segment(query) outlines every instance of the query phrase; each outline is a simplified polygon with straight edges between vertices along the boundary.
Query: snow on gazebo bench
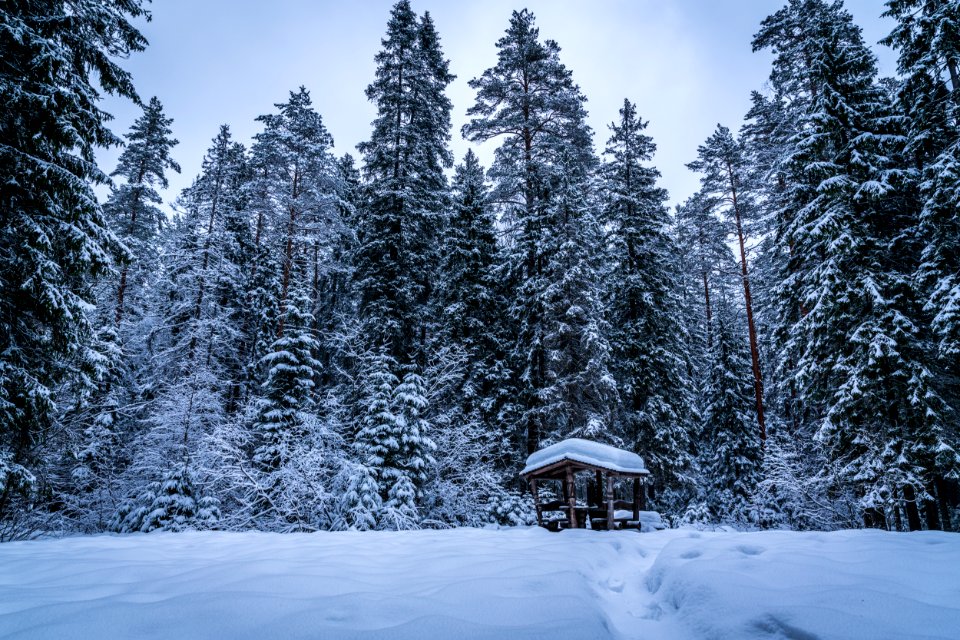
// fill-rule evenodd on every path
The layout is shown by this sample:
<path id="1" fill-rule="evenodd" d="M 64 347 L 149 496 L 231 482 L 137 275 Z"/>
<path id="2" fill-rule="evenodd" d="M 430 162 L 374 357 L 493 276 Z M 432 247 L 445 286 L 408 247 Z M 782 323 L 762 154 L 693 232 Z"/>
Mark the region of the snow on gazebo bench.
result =
<path id="1" fill-rule="evenodd" d="M 596 442 L 573 438 L 546 447 L 530 455 L 521 475 L 529 484 L 537 512 L 538 524 L 553 530 L 564 528 L 585 528 L 588 514 L 593 529 L 640 528 L 640 512 L 643 507 L 644 497 L 641 485 L 649 474 L 641 457 L 634 453 Z M 541 504 L 538 491 L 538 482 L 544 480 L 560 480 L 563 500 Z M 575 475 L 582 472 L 595 472 L 595 484 L 592 489 L 588 485 L 587 506 L 577 505 Z M 614 481 L 621 478 L 633 479 L 633 502 L 614 500 Z M 566 517 L 545 524 L 543 514 L 549 511 L 563 511 Z M 632 517 L 616 517 L 617 509 L 632 509 Z"/>

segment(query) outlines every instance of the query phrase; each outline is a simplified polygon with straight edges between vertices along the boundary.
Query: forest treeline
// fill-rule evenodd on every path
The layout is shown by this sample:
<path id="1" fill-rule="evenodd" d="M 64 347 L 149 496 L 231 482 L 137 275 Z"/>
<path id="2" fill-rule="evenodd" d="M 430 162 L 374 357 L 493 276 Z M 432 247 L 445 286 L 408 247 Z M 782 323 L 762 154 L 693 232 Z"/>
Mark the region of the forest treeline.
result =
<path id="1" fill-rule="evenodd" d="M 0 10 L 0 539 L 50 532 L 146 531 L 200 528 L 300 531 L 530 523 L 532 506 L 516 476 L 529 452 L 566 437 L 584 437 L 637 451 L 651 470 L 649 503 L 676 521 L 813 529 L 865 526 L 956 530 L 958 523 L 960 369 L 960 1 L 888 0 L 884 11 L 897 25 L 884 42 L 900 55 L 896 78 L 878 78 L 876 58 L 841 1 L 791 0 L 761 23 L 751 45 L 773 55 L 770 77 L 742 122 L 718 126 L 687 165 L 701 176 L 701 191 L 671 211 L 638 106 L 650 96 L 628 97 L 604 134 L 586 126 L 586 100 L 554 41 L 540 36 L 532 12 L 514 11 L 487 70 L 468 82 L 476 96 L 461 132 L 451 132 L 450 70 L 433 20 L 402 0 L 393 5 L 367 95 L 378 111 L 357 157 L 333 155 L 334 142 L 303 86 L 258 119 L 261 129 L 245 147 L 223 126 L 214 134 L 198 177 L 179 195 L 171 218 L 159 196 L 176 164 L 175 124 L 156 97 L 141 103 L 131 77 L 117 62 L 148 44 L 132 23 L 149 15 L 140 0 L 6 1 Z M 97 101 L 103 91 L 137 101 L 144 111 L 121 141 Z M 497 147 L 489 168 L 471 152 L 456 160 L 448 146 L 453 133 Z M 124 144 L 110 176 L 95 164 L 95 148 Z M 110 194 L 99 203 L 93 186 L 105 184 Z"/>

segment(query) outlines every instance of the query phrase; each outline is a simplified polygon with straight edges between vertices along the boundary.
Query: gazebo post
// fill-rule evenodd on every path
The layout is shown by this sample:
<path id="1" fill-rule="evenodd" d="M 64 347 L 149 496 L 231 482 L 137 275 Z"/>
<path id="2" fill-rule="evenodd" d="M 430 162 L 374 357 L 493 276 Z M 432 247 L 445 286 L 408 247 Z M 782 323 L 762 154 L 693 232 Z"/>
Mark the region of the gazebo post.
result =
<path id="1" fill-rule="evenodd" d="M 607 519 L 607 530 L 613 530 L 615 526 L 614 492 L 613 481 L 613 476 L 609 471 L 606 475 L 606 485 Z"/>
<path id="2" fill-rule="evenodd" d="M 602 472 L 598 469 L 595 473 L 596 485 L 595 495 L 596 505 L 599 509 L 601 507 L 604 499 L 604 495 L 603 482 Z"/>
<path id="3" fill-rule="evenodd" d="M 640 478 L 633 478 L 633 520 L 637 522 L 639 527 L 640 495 L 641 487 Z M 535 500 L 537 495 L 534 492 Z"/>
<path id="4" fill-rule="evenodd" d="M 537 517 L 538 526 L 543 526 L 542 510 L 538 493 L 538 484 L 536 478 L 531 478 L 529 481 L 531 491 L 534 501 Z"/>
<path id="5" fill-rule="evenodd" d="M 569 516 L 570 524 L 571 528 L 578 528 L 576 509 L 576 496 L 574 476 L 571 466 L 566 466 L 566 483 L 568 498 L 568 503 L 570 511 Z"/>

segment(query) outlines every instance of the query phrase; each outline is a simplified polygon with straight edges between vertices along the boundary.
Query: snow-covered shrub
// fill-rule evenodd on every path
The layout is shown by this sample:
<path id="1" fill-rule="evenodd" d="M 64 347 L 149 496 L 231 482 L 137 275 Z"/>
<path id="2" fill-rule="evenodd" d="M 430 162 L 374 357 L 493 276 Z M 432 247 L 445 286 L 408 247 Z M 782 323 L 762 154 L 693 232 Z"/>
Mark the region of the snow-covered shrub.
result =
<path id="1" fill-rule="evenodd" d="M 536 511 L 533 504 L 533 498 L 529 495 L 521 495 L 518 491 L 505 489 L 500 492 L 495 493 L 488 498 L 486 506 L 490 522 L 505 526 L 526 526 L 536 524 Z"/>
<path id="2" fill-rule="evenodd" d="M 161 481 L 150 483 L 135 500 L 129 501 L 122 506 L 116 517 L 113 528 L 120 532 L 178 531 L 215 528 L 220 517 L 219 502 L 213 497 L 201 495 L 194 474 L 188 465 L 184 463 L 167 472 Z"/>
<path id="3" fill-rule="evenodd" d="M 376 481 L 368 467 L 362 464 L 344 463 L 342 477 L 337 484 L 345 485 L 345 490 L 341 493 L 341 497 L 337 504 L 337 514 L 332 524 L 332 528 L 336 530 L 374 530 L 377 526 L 377 520 L 383 508 L 382 501 Z"/>
<path id="4" fill-rule="evenodd" d="M 245 416 L 221 425 L 204 440 L 199 457 L 199 468 L 210 489 L 219 499 L 225 515 L 219 528 L 234 530 L 295 531 L 313 531 L 334 528 L 348 528 L 339 523 L 338 496 L 342 496 L 347 489 L 344 444 L 334 425 L 312 414 L 303 415 L 302 437 L 282 440 L 284 455 L 280 467 L 267 470 L 249 455 L 259 435 L 249 427 L 258 407 L 250 406 Z"/>
<path id="5" fill-rule="evenodd" d="M 810 446 L 802 448 L 788 435 L 774 432 L 767 440 L 761 478 L 753 502 L 757 511 L 755 515 L 757 524 L 765 528 L 787 528 L 803 530 L 831 530 L 843 528 L 856 528 L 862 525 L 857 499 L 849 489 L 843 489 L 832 485 L 830 478 L 835 477 L 830 464 L 816 447 Z"/>
<path id="6" fill-rule="evenodd" d="M 689 504 L 678 520 L 679 524 L 690 525 L 701 527 L 709 524 L 715 522 L 715 519 L 710 508 L 705 502 L 699 501 L 694 501 Z"/>

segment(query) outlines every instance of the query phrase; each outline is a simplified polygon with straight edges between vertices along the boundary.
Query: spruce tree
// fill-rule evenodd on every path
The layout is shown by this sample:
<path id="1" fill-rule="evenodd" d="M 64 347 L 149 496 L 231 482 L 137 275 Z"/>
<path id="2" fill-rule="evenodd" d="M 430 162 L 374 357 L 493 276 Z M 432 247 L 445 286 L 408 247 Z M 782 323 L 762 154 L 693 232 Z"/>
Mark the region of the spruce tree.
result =
<path id="1" fill-rule="evenodd" d="M 921 258 L 915 280 L 923 294 L 924 312 L 929 318 L 938 354 L 936 384 L 955 412 L 960 406 L 960 293 L 960 150 L 960 32 L 960 9 L 954 1 L 889 0 L 885 15 L 898 21 L 896 27 L 883 42 L 899 50 L 898 70 L 902 79 L 898 88 L 899 105 L 907 115 L 906 146 L 906 167 L 919 183 L 920 215 L 914 232 L 921 249 Z M 956 480 L 941 473 L 934 474 L 932 491 L 937 497 L 940 519 L 944 528 L 950 527 L 951 519 L 948 506 L 952 495 L 953 508 L 957 507 Z M 954 427 L 951 439 L 956 442 L 960 435 Z"/>
<path id="2" fill-rule="evenodd" d="M 448 147 L 451 103 L 444 92 L 454 76 L 449 73 L 430 14 L 418 19 L 407 0 L 402 0 L 393 6 L 381 50 L 376 57 L 376 77 L 365 93 L 378 108 L 370 140 L 357 145 L 363 155 L 366 190 L 357 232 L 358 246 L 355 258 L 355 277 L 359 314 L 368 348 L 387 341 L 391 357 L 403 366 L 417 357 L 422 365 L 428 307 L 438 264 L 438 233 L 442 228 L 447 196 L 444 169 L 453 163 Z"/>
<path id="3" fill-rule="evenodd" d="M 5 478 L 0 491 L 0 519 L 5 519 L 22 488 L 31 485 L 23 480 L 40 468 L 36 446 L 46 438 L 56 406 L 55 390 L 62 384 L 95 372 L 91 362 L 100 358 L 89 347 L 92 332 L 87 313 L 93 300 L 89 277 L 104 273 L 122 247 L 109 227 L 90 185 L 108 182 L 94 161 L 94 147 L 120 144 L 120 140 L 105 126 L 109 116 L 97 105 L 101 91 L 137 101 L 131 78 L 114 60 L 144 49 L 146 41 L 129 21 L 146 14 L 139 1 L 83 0 L 79 2 L 5 3 L 0 9 L 0 101 L 4 106 L 0 115 L 0 284 L 0 459 L 4 460 Z"/>
<path id="4" fill-rule="evenodd" d="M 255 426 L 258 439 L 253 459 L 267 472 L 275 471 L 287 463 L 295 441 L 305 438 L 306 416 L 314 409 L 316 380 L 320 365 L 315 356 L 318 344 L 312 333 L 312 316 L 301 310 L 310 304 L 305 296 L 299 294 L 286 302 L 284 332 L 275 339 L 259 365 L 266 371 Z"/>
<path id="5" fill-rule="evenodd" d="M 119 158 L 117 167 L 111 175 L 125 180 L 113 190 L 104 208 L 111 227 L 130 252 L 130 256 L 120 267 L 118 279 L 113 288 L 114 320 L 118 326 L 123 319 L 125 307 L 139 307 L 137 300 L 144 285 L 143 280 L 156 270 L 157 237 L 164 225 L 165 215 L 158 206 L 163 201 L 156 189 L 168 187 L 167 170 L 180 172 L 180 167 L 170 156 L 170 150 L 179 142 L 171 137 L 172 118 L 165 117 L 160 101 L 154 96 L 144 108 L 144 113 L 135 121 L 126 137 L 127 143 Z"/>
<path id="6" fill-rule="evenodd" d="M 541 43 L 532 12 L 514 12 L 505 35 L 497 42 L 498 62 L 469 84 L 478 91 L 476 102 L 467 112 L 474 117 L 463 129 L 464 137 L 477 142 L 501 138 L 491 173 L 495 180 L 494 198 L 505 203 L 502 217 L 509 230 L 500 276 L 514 292 L 507 305 L 517 338 L 511 350 L 512 368 L 517 372 L 516 411 L 512 420 L 516 441 L 529 454 L 537 449 L 543 439 L 590 433 L 609 438 L 609 412 L 615 392 L 608 369 L 609 352 L 600 297 L 599 257 L 602 247 L 597 202 L 590 183 L 597 162 L 592 150 L 591 133 L 585 121 L 584 97 L 559 59 L 560 48 L 552 39 Z"/>
<path id="7" fill-rule="evenodd" d="M 866 525 L 881 525 L 903 505 L 912 529 L 920 526 L 915 500 L 929 501 L 927 489 L 933 474 L 955 472 L 957 456 L 945 431 L 945 408 L 933 385 L 911 277 L 912 267 L 903 257 L 916 254 L 912 234 L 911 185 L 897 165 L 902 121 L 892 116 L 886 92 L 876 84 L 875 60 L 842 4 L 816 0 L 791 0 L 786 7 L 765 20 L 753 46 L 776 50 L 773 78 L 785 92 L 795 91 L 804 109 L 787 163 L 788 176 L 784 199 L 789 205 L 776 232 L 783 253 L 788 256 L 778 293 L 785 323 L 779 329 L 785 353 L 796 354 L 790 377 L 806 401 L 821 412 L 816 436 L 836 466 L 836 484 L 857 487 Z M 936 523 L 935 512 L 927 508 L 929 523 Z"/>
<path id="8" fill-rule="evenodd" d="M 357 438 L 365 463 L 377 480 L 390 526 L 401 527 L 416 526 L 426 463 L 433 445 L 427 433 L 426 400 L 405 384 L 420 388 L 431 336 L 438 324 L 430 317 L 440 264 L 439 240 L 444 227 L 448 197 L 445 170 L 453 161 L 448 147 L 451 104 L 444 91 L 454 78 L 443 55 L 438 34 L 429 13 L 418 19 L 407 0 L 402 0 L 393 5 L 381 51 L 376 55 L 376 77 L 367 89 L 367 97 L 378 106 L 370 139 L 357 146 L 364 158 L 365 189 L 357 218 L 357 249 L 353 257 L 360 353 L 377 353 L 378 367 L 362 367 L 356 375 L 373 378 L 360 380 L 360 393 L 367 407 L 385 375 L 403 381 L 391 393 L 404 389 L 390 404 L 397 411 L 391 424 L 370 424 L 370 414 L 357 417 L 362 423 Z"/>
<path id="9" fill-rule="evenodd" d="M 506 403 L 506 358 L 510 348 L 504 335 L 507 329 L 501 313 L 505 306 L 504 287 L 497 280 L 496 270 L 498 251 L 494 210 L 488 201 L 488 192 L 483 169 L 472 151 L 467 151 L 462 164 L 457 166 L 452 186 L 453 209 L 444 235 L 441 278 L 438 284 L 437 305 L 444 324 L 439 339 L 451 347 L 463 350 L 464 368 L 454 401 L 460 414 L 454 421 L 481 422 L 486 425 L 492 438 L 499 435 L 500 412 Z"/>
<path id="10" fill-rule="evenodd" d="M 656 184 L 660 172 L 644 164 L 651 160 L 656 147 L 652 139 L 643 133 L 647 123 L 638 117 L 635 105 L 625 100 L 617 121 L 610 125 L 611 134 L 605 150 L 607 160 L 602 169 L 605 211 L 608 232 L 610 270 L 607 297 L 612 331 L 613 359 L 622 397 L 621 433 L 628 446 L 644 454 L 646 462 L 655 473 L 657 488 L 671 487 L 678 490 L 691 483 L 691 446 L 689 430 L 695 423 L 690 381 L 687 376 L 685 335 L 679 316 L 679 281 L 675 271 L 673 239 L 669 235 L 670 220 L 665 206 L 666 192 Z"/>
<path id="11" fill-rule="evenodd" d="M 709 352 L 709 362 L 702 427 L 700 466 L 704 496 L 713 516 L 720 521 L 746 522 L 752 519 L 752 501 L 759 483 L 763 456 L 760 442 L 756 435 L 757 427 L 748 343 L 743 334 L 729 299 L 732 294 L 721 289 L 715 297 L 717 299 L 714 337 Z"/>

